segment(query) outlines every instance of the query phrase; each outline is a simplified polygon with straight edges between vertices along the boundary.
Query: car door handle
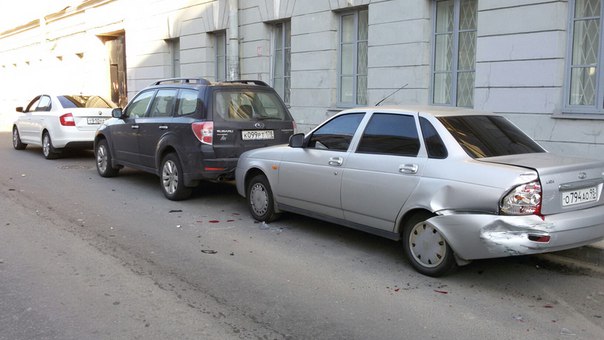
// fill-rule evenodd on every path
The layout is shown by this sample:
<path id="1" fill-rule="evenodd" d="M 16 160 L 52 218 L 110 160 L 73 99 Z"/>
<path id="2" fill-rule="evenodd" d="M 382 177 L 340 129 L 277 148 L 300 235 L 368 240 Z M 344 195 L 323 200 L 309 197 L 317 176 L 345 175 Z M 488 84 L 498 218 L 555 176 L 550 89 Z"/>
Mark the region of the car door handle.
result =
<path id="1" fill-rule="evenodd" d="M 132 124 L 131 129 L 139 129 L 139 125 L 133 125 Z"/>
<path id="2" fill-rule="evenodd" d="M 343 158 L 339 157 L 331 157 L 329 160 L 328 164 L 331 166 L 341 166 L 343 163 Z"/>
<path id="3" fill-rule="evenodd" d="M 418 171 L 418 165 L 416 164 L 404 164 L 399 166 L 399 171 L 400 173 L 411 174 L 416 174 Z"/>
<path id="4" fill-rule="evenodd" d="M 159 128 L 161 130 L 167 130 L 168 128 L 168 126 L 164 125 L 160 125 Z"/>

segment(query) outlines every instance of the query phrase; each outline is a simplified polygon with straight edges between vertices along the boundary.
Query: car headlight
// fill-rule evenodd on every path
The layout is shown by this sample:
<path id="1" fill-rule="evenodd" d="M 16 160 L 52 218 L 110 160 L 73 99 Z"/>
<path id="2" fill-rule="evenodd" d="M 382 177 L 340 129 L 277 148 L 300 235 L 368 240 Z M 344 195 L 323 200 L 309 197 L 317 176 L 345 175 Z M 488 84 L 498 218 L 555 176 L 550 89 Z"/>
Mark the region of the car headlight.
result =
<path id="1" fill-rule="evenodd" d="M 541 214 L 542 195 L 542 189 L 539 181 L 534 181 L 532 182 L 520 185 L 514 188 L 507 194 L 503 198 L 500 205 L 500 213 L 508 215 L 529 215 L 533 214 L 537 215 Z"/>

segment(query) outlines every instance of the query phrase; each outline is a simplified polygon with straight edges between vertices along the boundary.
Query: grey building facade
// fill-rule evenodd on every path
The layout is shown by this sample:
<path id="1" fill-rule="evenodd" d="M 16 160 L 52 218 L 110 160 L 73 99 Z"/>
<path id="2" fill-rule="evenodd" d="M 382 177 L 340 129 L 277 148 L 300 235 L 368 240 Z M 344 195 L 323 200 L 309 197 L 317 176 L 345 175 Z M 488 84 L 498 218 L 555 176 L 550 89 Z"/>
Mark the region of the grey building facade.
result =
<path id="1" fill-rule="evenodd" d="M 105 95 L 122 105 L 138 91 L 156 79 L 172 77 L 205 77 L 212 80 L 239 78 L 264 80 L 276 88 L 291 109 L 300 131 L 308 131 L 329 116 L 342 109 L 363 105 L 373 105 L 385 98 L 383 104 L 424 104 L 460 106 L 504 114 L 550 151 L 604 159 L 604 79 L 602 45 L 602 0 L 539 1 L 535 0 L 197 0 L 180 1 L 160 0 L 87 0 L 57 9 L 0 32 L 0 78 L 14 80 L 10 87 L 5 85 L 0 103 L 1 113 L 12 111 L 38 92 L 93 92 Z"/>

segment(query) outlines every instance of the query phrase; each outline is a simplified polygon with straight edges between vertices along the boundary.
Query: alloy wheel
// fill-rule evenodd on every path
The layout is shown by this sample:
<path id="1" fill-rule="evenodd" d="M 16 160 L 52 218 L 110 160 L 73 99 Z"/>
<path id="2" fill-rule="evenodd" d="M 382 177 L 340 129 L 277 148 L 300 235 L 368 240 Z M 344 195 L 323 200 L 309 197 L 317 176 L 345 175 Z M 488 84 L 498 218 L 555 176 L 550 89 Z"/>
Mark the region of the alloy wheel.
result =
<path id="1" fill-rule="evenodd" d="M 178 187 L 178 176 L 179 176 L 177 167 L 173 160 L 167 160 L 164 164 L 162 171 L 162 183 L 165 190 L 168 194 L 173 195 L 176 191 Z"/>
<path id="2" fill-rule="evenodd" d="M 105 173 L 107 169 L 108 164 L 107 153 L 106 147 L 104 145 L 100 145 L 97 150 L 97 156 L 96 158 L 97 162 L 97 166 L 100 172 Z"/>

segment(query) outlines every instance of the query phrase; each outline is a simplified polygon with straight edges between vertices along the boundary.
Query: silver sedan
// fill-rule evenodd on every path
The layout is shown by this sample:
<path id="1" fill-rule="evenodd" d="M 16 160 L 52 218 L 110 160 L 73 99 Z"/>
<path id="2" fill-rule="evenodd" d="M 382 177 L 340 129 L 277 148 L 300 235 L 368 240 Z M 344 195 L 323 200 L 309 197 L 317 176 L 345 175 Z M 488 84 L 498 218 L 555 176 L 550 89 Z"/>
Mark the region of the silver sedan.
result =
<path id="1" fill-rule="evenodd" d="M 259 221 L 271 222 L 282 212 L 292 212 L 347 226 L 395 240 L 402 240 L 403 250 L 412 266 L 424 275 L 441 276 L 470 260 L 558 251 L 588 244 L 604 239 L 604 201 L 602 194 L 604 179 L 604 161 L 555 155 L 547 152 L 503 116 L 457 108 L 417 107 L 370 107 L 346 110 L 334 116 L 306 135 L 298 134 L 291 137 L 290 144 L 245 152 L 240 158 L 236 172 L 237 191 L 246 198 L 252 216 Z"/>

